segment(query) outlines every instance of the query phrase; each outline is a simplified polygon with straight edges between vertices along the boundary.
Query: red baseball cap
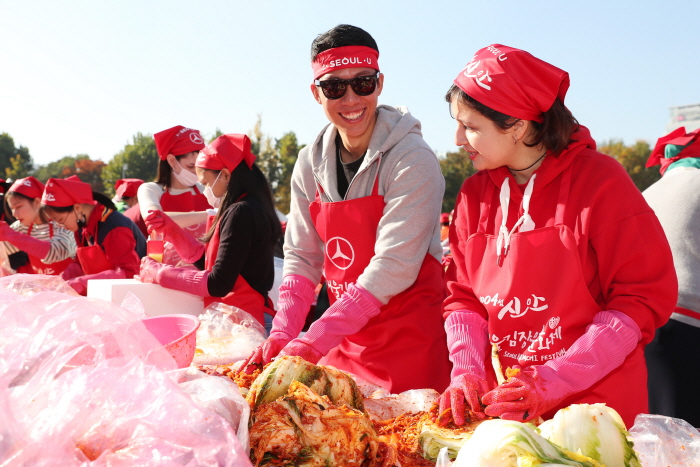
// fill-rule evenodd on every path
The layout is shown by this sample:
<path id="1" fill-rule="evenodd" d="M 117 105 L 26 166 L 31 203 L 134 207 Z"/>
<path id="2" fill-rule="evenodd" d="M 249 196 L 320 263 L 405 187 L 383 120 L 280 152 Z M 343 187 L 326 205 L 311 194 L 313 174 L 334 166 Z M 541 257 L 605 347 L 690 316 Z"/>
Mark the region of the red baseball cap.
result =
<path id="1" fill-rule="evenodd" d="M 90 185 L 82 181 L 76 176 L 72 176 L 65 179 L 60 179 L 50 178 L 47 182 L 44 189 L 41 201 L 44 205 L 56 207 L 65 207 L 77 204 L 89 204 L 93 202 L 92 189 Z"/>
<path id="2" fill-rule="evenodd" d="M 440 223 L 444 224 L 445 223 L 449 223 L 449 214 L 447 213 L 441 213 L 440 218 Z"/>
<path id="3" fill-rule="evenodd" d="M 153 134 L 158 155 L 161 160 L 165 160 L 169 154 L 177 156 L 200 150 L 205 147 L 204 141 L 199 131 L 178 125 L 169 129 Z"/>
<path id="4" fill-rule="evenodd" d="M 478 51 L 455 79 L 454 83 L 469 96 L 492 109 L 509 116 L 524 120 L 543 122 L 543 114 L 550 109 L 557 97 L 563 104 L 570 83 L 568 73 L 521 50 L 498 44 L 493 44 Z"/>
<path id="5" fill-rule="evenodd" d="M 42 183 L 34 177 L 30 176 L 31 177 L 22 178 L 15 181 L 7 192 L 14 192 L 28 197 L 33 199 L 37 198 L 41 198 L 44 190 L 44 184 Z"/>
<path id="6" fill-rule="evenodd" d="M 200 151 L 195 163 L 196 167 L 213 170 L 220 170 L 225 167 L 231 172 L 244 160 L 250 169 L 257 158 L 251 151 L 251 142 L 247 135 L 239 134 L 226 134 L 219 137 Z"/>
<path id="7" fill-rule="evenodd" d="M 124 197 L 135 197 L 139 186 L 145 182 L 142 179 L 128 178 L 126 179 L 120 179 L 115 182 L 115 193 L 120 199 Z"/>

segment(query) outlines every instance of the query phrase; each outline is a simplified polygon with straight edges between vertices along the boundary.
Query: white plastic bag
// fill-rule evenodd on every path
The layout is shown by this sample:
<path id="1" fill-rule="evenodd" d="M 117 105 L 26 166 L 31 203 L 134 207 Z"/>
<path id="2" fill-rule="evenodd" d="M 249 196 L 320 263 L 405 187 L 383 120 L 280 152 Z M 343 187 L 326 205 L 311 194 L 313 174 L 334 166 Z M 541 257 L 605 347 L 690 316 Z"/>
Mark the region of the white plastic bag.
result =
<path id="1" fill-rule="evenodd" d="M 223 417 L 233 428 L 245 452 L 249 451 L 248 423 L 250 415 L 250 407 L 237 386 L 231 379 L 215 376 L 211 376 L 204 373 L 190 368 L 179 380 L 179 388 L 187 393 L 198 406 L 212 411 Z"/>
<path id="2" fill-rule="evenodd" d="M 199 315 L 200 323 L 196 338 L 197 342 L 197 348 L 193 362 L 196 365 L 219 365 L 230 364 L 248 357 L 256 347 L 266 339 L 266 332 L 263 326 L 248 313 L 238 308 L 217 302 L 210 305 Z"/>
<path id="3" fill-rule="evenodd" d="M 660 415 L 640 414 L 635 419 L 634 426 L 629 430 L 634 444 L 634 449 L 637 453 L 643 467 L 696 467 L 700 466 L 700 432 L 684 420 Z"/>

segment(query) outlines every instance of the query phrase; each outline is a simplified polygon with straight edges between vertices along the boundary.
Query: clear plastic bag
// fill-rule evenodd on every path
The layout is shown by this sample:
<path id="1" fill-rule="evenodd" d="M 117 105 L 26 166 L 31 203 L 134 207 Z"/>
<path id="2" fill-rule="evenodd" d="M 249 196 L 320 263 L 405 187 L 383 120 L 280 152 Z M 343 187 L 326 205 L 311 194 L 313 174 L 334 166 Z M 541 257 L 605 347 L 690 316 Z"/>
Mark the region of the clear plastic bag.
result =
<path id="1" fill-rule="evenodd" d="M 210 304 L 199 317 L 200 321 L 200 326 L 197 332 L 197 349 L 193 363 L 197 365 L 219 365 L 230 364 L 248 357 L 256 347 L 266 339 L 266 332 L 263 326 L 249 314 L 241 309 L 218 302 Z"/>
<path id="2" fill-rule="evenodd" d="M 150 466 L 154 465 L 201 466 L 249 466 L 248 454 L 239 441 L 230 423 L 210 409 L 201 407 L 172 380 L 180 374 L 173 359 L 141 322 L 138 304 L 127 310 L 109 302 L 52 291 L 66 285 L 59 279 L 32 275 L 28 278 L 19 276 L 0 279 L 0 394 L 0 466 Z"/>
<path id="3" fill-rule="evenodd" d="M 250 415 L 250 407 L 235 383 L 228 378 L 208 375 L 190 368 L 179 380 L 179 388 L 187 393 L 198 406 L 212 411 L 223 417 L 233 428 L 245 452 L 249 451 L 248 423 Z"/>
<path id="4" fill-rule="evenodd" d="M 433 389 L 422 389 L 418 390 L 409 390 L 399 394 L 392 394 L 386 395 L 382 394 L 378 391 L 368 398 L 364 398 L 364 406 L 370 418 L 375 421 L 387 420 L 398 416 L 407 413 L 425 412 L 429 411 L 433 404 L 437 402 L 439 397 L 439 393 Z"/>
<path id="5" fill-rule="evenodd" d="M 636 417 L 633 427 L 629 430 L 634 444 L 634 449 L 637 453 L 643 467 L 667 467 L 682 466 L 687 467 L 700 466 L 700 432 L 684 420 L 675 418 L 658 415 L 641 414 Z"/>

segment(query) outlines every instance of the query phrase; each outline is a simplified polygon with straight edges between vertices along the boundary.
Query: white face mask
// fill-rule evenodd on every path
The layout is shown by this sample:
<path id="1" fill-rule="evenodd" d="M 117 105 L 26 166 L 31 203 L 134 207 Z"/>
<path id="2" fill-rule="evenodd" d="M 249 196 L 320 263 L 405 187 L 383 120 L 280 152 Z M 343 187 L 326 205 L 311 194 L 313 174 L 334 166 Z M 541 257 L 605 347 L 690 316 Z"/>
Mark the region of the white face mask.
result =
<path id="1" fill-rule="evenodd" d="M 213 192 L 212 188 L 217 182 L 221 174 L 220 171 L 214 182 L 211 186 L 206 186 L 203 191 L 203 194 L 206 198 L 210 205 L 214 208 L 219 208 L 221 203 L 222 197 L 216 197 Z"/>
<path id="2" fill-rule="evenodd" d="M 172 175 L 182 184 L 188 187 L 194 186 L 198 181 L 197 175 L 184 168 L 178 161 L 178 165 L 180 165 L 181 169 L 179 174 L 172 170 Z"/>

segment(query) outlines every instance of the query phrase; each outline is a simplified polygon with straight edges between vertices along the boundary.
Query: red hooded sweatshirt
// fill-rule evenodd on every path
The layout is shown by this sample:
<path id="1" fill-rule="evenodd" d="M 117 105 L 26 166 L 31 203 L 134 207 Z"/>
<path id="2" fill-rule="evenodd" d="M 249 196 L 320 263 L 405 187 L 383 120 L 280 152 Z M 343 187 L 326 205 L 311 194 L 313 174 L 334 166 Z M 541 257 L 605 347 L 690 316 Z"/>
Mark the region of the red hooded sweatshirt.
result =
<path id="1" fill-rule="evenodd" d="M 537 228 L 553 226 L 562 172 L 572 165 L 573 173 L 564 222 L 574 233 L 586 283 L 592 297 L 602 310 L 615 310 L 630 316 L 638 325 L 642 333 L 641 346 L 652 340 L 656 329 L 668 320 L 676 304 L 678 288 L 670 247 L 656 216 L 621 165 L 613 158 L 598 152 L 587 128 L 582 126 L 572 137 L 576 140 L 557 157 L 546 157 L 536 172 L 537 176 L 530 204 L 529 212 Z M 499 191 L 505 177 L 511 176 L 506 166 L 493 170 L 480 171 L 465 181 L 456 200 L 455 217 L 450 234 L 450 245 L 453 256 L 453 267 L 448 273 L 448 297 L 445 302 L 445 317 L 455 310 L 471 310 L 488 319 L 486 309 L 473 292 L 465 268 L 464 247 L 469 236 L 476 232 L 479 224 L 479 213 L 482 202 L 489 210 L 489 219 L 486 231 L 498 235 L 500 212 Z M 521 214 L 524 185 L 512 188 L 507 227 L 510 231 Z M 496 184 L 492 199 L 484 199 L 487 184 Z"/>

